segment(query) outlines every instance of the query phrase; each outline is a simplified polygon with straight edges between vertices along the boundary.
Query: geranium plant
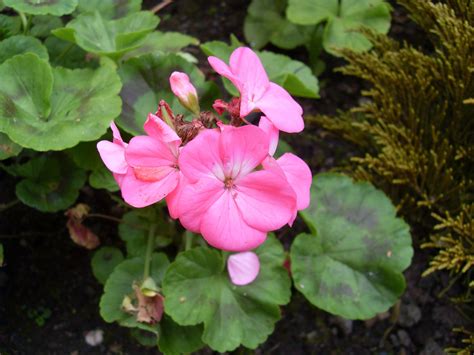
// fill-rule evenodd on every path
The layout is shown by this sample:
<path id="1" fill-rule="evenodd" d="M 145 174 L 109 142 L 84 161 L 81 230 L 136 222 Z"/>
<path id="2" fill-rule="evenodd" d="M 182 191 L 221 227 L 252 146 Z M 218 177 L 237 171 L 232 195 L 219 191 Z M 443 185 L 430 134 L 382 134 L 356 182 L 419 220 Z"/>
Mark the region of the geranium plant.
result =
<path id="1" fill-rule="evenodd" d="M 162 99 L 158 104 L 158 111 L 149 114 L 144 124 L 144 133 L 124 142 L 117 127 L 112 123 L 113 141 L 99 141 L 97 148 L 104 163 L 113 174 L 125 202 L 140 209 L 125 214 L 120 227 L 120 234 L 127 244 L 127 258 L 116 248 L 104 247 L 95 254 L 93 261 L 94 275 L 105 284 L 100 306 L 104 320 L 151 333 L 164 353 L 192 352 L 206 345 L 219 352 L 230 351 L 240 346 L 255 348 L 269 336 L 281 315 L 280 308 L 291 300 L 291 277 L 284 266 L 288 257 L 274 232 L 286 225 L 292 226 L 300 210 L 310 232 L 297 237 L 291 249 L 291 274 L 296 288 L 318 307 L 347 318 L 366 319 L 386 310 L 398 299 L 405 286 L 402 272 L 410 263 L 412 251 L 408 226 L 396 216 L 395 209 L 385 195 L 366 183 L 355 183 L 342 175 L 324 174 L 313 177 L 307 164 L 291 152 L 275 157 L 280 132 L 297 133 L 304 129 L 303 110 L 284 88 L 270 81 L 258 56 L 249 48 L 239 47 L 231 53 L 228 64 L 214 56 L 208 58 L 210 65 L 235 86 L 239 95 L 228 100 L 218 99 L 213 104 L 214 112 L 201 110 L 198 94 L 185 72 L 173 72 L 169 79 L 171 89 L 181 106 L 179 112 Z M 166 201 L 170 219 L 165 219 L 159 201 Z M 177 238 L 182 240 L 175 249 L 166 248 Z M 185 229 L 180 235 L 175 220 Z M 184 118 L 184 108 L 190 112 L 189 118 Z"/>

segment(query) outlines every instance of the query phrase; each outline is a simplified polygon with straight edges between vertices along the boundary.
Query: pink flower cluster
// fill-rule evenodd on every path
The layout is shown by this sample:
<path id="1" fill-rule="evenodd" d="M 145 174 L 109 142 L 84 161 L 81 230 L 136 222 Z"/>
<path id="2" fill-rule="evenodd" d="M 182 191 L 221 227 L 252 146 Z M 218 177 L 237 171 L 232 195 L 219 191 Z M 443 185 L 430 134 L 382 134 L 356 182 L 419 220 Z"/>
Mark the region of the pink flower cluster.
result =
<path id="1" fill-rule="evenodd" d="M 144 125 L 145 135 L 133 137 L 128 144 L 123 141 L 116 126 L 112 122 L 113 142 L 104 141 L 98 142 L 98 150 L 105 164 L 112 172 L 121 189 L 124 200 L 134 207 L 144 207 L 165 199 L 172 218 L 179 219 L 184 228 L 202 235 L 211 246 L 227 251 L 242 252 L 242 260 L 251 260 L 252 272 L 242 275 L 237 253 L 229 259 L 229 273 L 235 284 L 251 283 L 258 273 L 258 261 L 247 253 L 264 242 L 268 233 L 293 222 L 298 211 L 309 206 L 309 192 L 312 179 L 311 171 L 305 162 L 292 153 L 286 153 L 276 160 L 273 156 L 277 148 L 279 131 L 290 132 L 300 132 L 304 126 L 301 107 L 283 88 L 270 81 L 257 55 L 248 48 L 240 47 L 231 54 L 229 66 L 216 57 L 209 57 L 209 63 L 221 75 L 231 80 L 240 92 L 240 98 L 232 100 L 233 110 L 220 100 L 215 104 L 216 111 L 221 114 L 226 108 L 233 118 L 230 124 L 224 124 L 217 117 L 214 127 L 208 128 L 203 125 L 193 125 L 198 128 L 197 135 L 188 140 L 178 134 L 179 130 L 161 111 L 149 115 Z M 182 104 L 194 113 L 200 114 L 196 91 L 185 74 L 174 72 L 170 78 L 171 88 Z M 246 124 L 245 117 L 252 112 L 260 112 L 262 116 L 258 126 Z"/>

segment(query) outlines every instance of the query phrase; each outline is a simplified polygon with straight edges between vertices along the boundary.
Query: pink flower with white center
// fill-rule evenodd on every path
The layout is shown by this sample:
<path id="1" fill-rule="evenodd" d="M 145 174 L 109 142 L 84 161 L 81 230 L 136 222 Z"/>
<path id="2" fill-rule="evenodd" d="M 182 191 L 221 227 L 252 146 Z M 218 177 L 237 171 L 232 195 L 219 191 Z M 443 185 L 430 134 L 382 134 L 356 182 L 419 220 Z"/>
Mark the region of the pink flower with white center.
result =
<path id="1" fill-rule="evenodd" d="M 310 190 L 312 182 L 312 174 L 308 165 L 299 157 L 291 153 L 285 153 L 279 158 L 275 160 L 273 156 L 277 148 L 279 135 L 278 129 L 264 116 L 262 116 L 259 123 L 259 127 L 265 132 L 267 133 L 269 140 L 269 156 L 263 163 L 264 169 L 281 169 L 281 171 L 294 191 L 297 199 L 296 208 L 292 217 L 289 222 L 290 227 L 295 220 L 298 210 L 302 210 L 308 207 L 310 203 Z"/>
<path id="2" fill-rule="evenodd" d="M 209 63 L 217 73 L 227 78 L 236 86 L 239 91 L 241 96 L 240 109 L 240 117 L 244 117 L 253 111 L 260 111 L 280 130 L 290 133 L 303 131 L 304 123 L 302 116 L 303 111 L 300 105 L 291 97 L 287 91 L 277 84 L 270 82 L 259 58 L 252 50 L 246 47 L 239 47 L 233 51 L 230 57 L 229 66 L 219 58 L 212 56 L 208 58 Z"/>
<path id="3" fill-rule="evenodd" d="M 124 177 L 127 173 L 128 169 L 128 165 L 125 159 L 125 149 L 128 144 L 123 141 L 121 137 L 120 132 L 113 121 L 110 126 L 113 133 L 113 142 L 103 140 L 103 141 L 98 142 L 97 147 L 102 160 L 108 169 L 112 172 L 115 179 L 117 183 L 120 187 Z"/>
<path id="4" fill-rule="evenodd" d="M 171 75 L 169 79 L 171 88 L 174 94 L 179 100 L 182 105 L 193 113 L 198 115 L 200 111 L 197 92 L 195 88 L 191 83 L 189 78 L 187 74 L 180 72 L 175 71 Z"/>
<path id="5" fill-rule="evenodd" d="M 272 169 L 256 170 L 268 156 L 268 139 L 264 131 L 254 126 L 244 126 L 240 127 L 222 126 L 222 131 L 215 129 L 203 131 L 182 149 L 179 159 L 179 163 L 182 173 L 189 183 L 184 185 L 178 206 L 179 218 L 184 227 L 194 232 L 201 233 L 208 243 L 217 248 L 230 251 L 247 251 L 260 245 L 265 241 L 267 232 L 281 228 L 290 220 L 296 205 L 296 196 L 283 174 Z"/>
<path id="6" fill-rule="evenodd" d="M 229 256 L 227 260 L 227 269 L 232 283 L 241 286 L 246 285 L 252 283 L 257 277 L 259 273 L 260 269 L 260 263 L 257 255 L 253 252 L 249 251 L 235 254 Z"/>

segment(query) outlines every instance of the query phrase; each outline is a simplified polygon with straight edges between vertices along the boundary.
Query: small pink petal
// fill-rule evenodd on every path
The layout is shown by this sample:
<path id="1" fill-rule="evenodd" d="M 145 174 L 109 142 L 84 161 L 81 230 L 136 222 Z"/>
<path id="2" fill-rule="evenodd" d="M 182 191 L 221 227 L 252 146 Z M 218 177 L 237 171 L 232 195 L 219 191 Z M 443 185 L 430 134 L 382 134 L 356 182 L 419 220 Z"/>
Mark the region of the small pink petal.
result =
<path id="1" fill-rule="evenodd" d="M 181 142 L 181 140 L 174 130 L 170 127 L 161 119 L 157 116 L 151 113 L 148 116 L 146 121 L 144 125 L 144 130 L 149 136 L 161 141 L 168 142 L 175 142 L 175 141 L 179 142 L 178 147 Z"/>
<path id="2" fill-rule="evenodd" d="M 304 127 L 304 122 L 302 116 L 303 111 L 300 105 L 290 96 L 288 92 L 278 85 L 274 83 L 270 83 L 269 87 L 263 96 L 255 103 L 255 107 L 258 107 L 265 115 L 279 130 L 290 133 L 293 133 L 302 131 Z"/>
<path id="3" fill-rule="evenodd" d="M 268 136 L 270 145 L 269 146 L 269 153 L 272 157 L 273 156 L 277 148 L 279 139 L 279 131 L 271 122 L 267 117 L 263 116 L 262 116 L 259 123 L 259 128 L 263 130 Z"/>
<path id="4" fill-rule="evenodd" d="M 257 255 L 253 252 L 243 252 L 241 253 L 230 255 L 227 261 L 227 267 L 230 278 L 233 284 L 241 286 L 249 284 L 253 282 L 257 277 L 259 273 L 260 269 L 260 263 Z"/>
<path id="5" fill-rule="evenodd" d="M 114 122 L 111 122 L 110 127 L 113 133 L 113 143 L 121 145 L 125 147 L 126 145 L 126 143 L 124 143 L 119 131 L 117 127 Z"/>
<path id="6" fill-rule="evenodd" d="M 216 57 L 212 56 L 210 56 L 209 58 L 208 56 L 208 61 L 212 68 L 219 74 L 224 77 L 228 79 L 240 90 L 241 86 L 241 83 L 238 77 L 233 73 L 228 65 L 220 59 Z"/>
<path id="7" fill-rule="evenodd" d="M 111 172 L 119 174 L 126 174 L 128 167 L 128 165 L 125 159 L 124 149 L 125 149 L 122 145 L 103 140 L 97 143 L 97 148 L 102 160 L 106 166 Z"/>
<path id="8" fill-rule="evenodd" d="M 191 83 L 188 75 L 184 73 L 175 71 L 171 75 L 169 79 L 171 88 L 172 92 L 173 90 L 174 95 L 180 98 L 186 99 L 188 95 L 192 95 L 197 97 L 197 92 L 195 88 Z"/>
<path id="9" fill-rule="evenodd" d="M 125 157 L 129 165 L 133 167 L 151 167 L 153 168 L 166 166 L 167 167 L 175 167 L 177 164 L 177 152 L 172 151 L 169 144 L 149 136 L 137 136 L 132 138 L 128 146 L 125 151 Z"/>

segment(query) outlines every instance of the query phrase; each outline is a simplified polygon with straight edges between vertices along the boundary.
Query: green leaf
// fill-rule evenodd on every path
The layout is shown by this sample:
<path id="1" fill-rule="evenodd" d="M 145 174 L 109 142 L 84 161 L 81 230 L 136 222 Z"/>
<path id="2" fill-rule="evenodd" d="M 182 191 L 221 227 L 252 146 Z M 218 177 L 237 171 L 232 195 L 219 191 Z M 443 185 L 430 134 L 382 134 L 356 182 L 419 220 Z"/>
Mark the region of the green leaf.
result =
<path id="1" fill-rule="evenodd" d="M 203 74 L 197 67 L 181 57 L 174 54 L 162 55 L 149 55 L 133 58 L 124 63 L 119 69 L 119 73 L 123 83 L 123 87 L 120 94 L 122 98 L 124 105 L 122 114 L 116 122 L 121 128 L 134 135 L 143 134 L 143 125 L 147 117 L 150 112 L 156 112 L 159 101 L 163 99 L 171 106 L 175 114 L 186 113 L 170 89 L 169 78 L 173 71 L 182 71 L 189 75 L 191 81 L 196 88 L 200 99 L 200 103 L 203 108 L 210 107 L 217 95 L 218 90 L 215 84 L 211 82 L 206 82 Z"/>
<path id="2" fill-rule="evenodd" d="M 55 212 L 66 209 L 74 203 L 79 195 L 79 190 L 84 184 L 86 177 L 84 171 L 76 167 L 70 160 L 63 156 L 52 156 L 42 155 L 20 166 L 17 170 L 18 174 L 26 178 L 16 184 L 16 196 L 25 204 L 44 212 Z"/>
<path id="3" fill-rule="evenodd" d="M 14 56 L 19 54 L 30 53 L 35 53 L 39 57 L 47 61 L 49 58 L 48 53 L 46 49 L 39 40 L 33 37 L 29 36 L 20 35 L 16 35 L 8 38 L 0 42 L 0 63 L 2 63 L 8 59 Z"/>
<path id="4" fill-rule="evenodd" d="M 178 53 L 183 48 L 189 45 L 198 45 L 199 41 L 195 38 L 178 32 L 166 32 L 154 31 L 146 36 L 142 44 L 137 48 L 127 53 L 123 57 L 124 61 L 134 57 L 138 57 L 146 54 L 150 54 L 160 52 L 165 53 Z"/>
<path id="5" fill-rule="evenodd" d="M 10 138 L 5 134 L 4 133 L 0 133 L 0 160 L 3 160 L 17 155 L 21 152 L 22 148 L 21 146 L 17 144 L 10 140 Z"/>
<path id="6" fill-rule="evenodd" d="M 100 12 L 103 18 L 110 19 L 115 19 L 123 17 L 136 12 L 140 11 L 142 0 L 79 0 L 77 11 L 81 13 L 84 12 L 92 12 L 96 11 Z"/>
<path id="7" fill-rule="evenodd" d="M 150 207 L 141 209 L 137 209 L 124 214 L 122 221 L 119 225 L 119 237 L 126 242 L 127 254 L 130 256 L 136 256 L 145 255 L 148 237 L 148 232 L 152 224 L 157 224 L 154 248 L 163 247 L 171 243 L 170 235 L 175 232 L 174 225 L 173 223 L 165 221 L 161 214 L 161 206 L 155 207 Z"/>
<path id="8" fill-rule="evenodd" d="M 110 323 L 116 321 L 125 326 L 130 327 L 137 327 L 157 333 L 156 327 L 148 326 L 137 322 L 134 316 L 122 310 L 122 303 L 125 296 L 134 296 L 133 283 L 139 284 L 143 281 L 144 257 L 134 257 L 136 258 L 126 260 L 117 265 L 106 281 L 103 294 L 100 301 L 100 314 L 105 321 Z M 150 275 L 157 285 L 161 285 L 164 274 L 169 265 L 169 261 L 166 255 L 162 253 L 154 253 L 151 262 Z"/>
<path id="9" fill-rule="evenodd" d="M 12 8 L 16 11 L 34 15 L 41 15 L 52 14 L 50 15 L 60 16 L 72 13 L 75 9 L 78 3 L 78 0 L 3 0 L 5 5 Z"/>
<path id="10" fill-rule="evenodd" d="M 119 187 L 112 174 L 104 165 L 102 165 L 96 169 L 92 171 L 89 177 L 89 182 L 90 186 L 96 189 L 105 189 L 111 192 L 119 191 Z"/>
<path id="11" fill-rule="evenodd" d="M 263 342 L 273 330 L 275 322 L 281 317 L 279 306 L 288 303 L 290 299 L 290 282 L 287 271 L 283 268 L 284 254 L 282 246 L 274 237 L 269 237 L 265 243 L 256 250 L 260 260 L 260 272 L 256 280 L 247 286 L 237 286 L 232 284 L 226 270 L 225 260 L 219 251 L 202 247 L 198 247 L 179 254 L 166 273 L 163 283 L 163 290 L 165 297 L 165 312 L 173 318 L 179 325 L 196 325 L 204 322 L 204 332 L 201 339 L 213 349 L 220 352 L 230 351 L 241 345 L 253 349 Z"/>
<path id="12" fill-rule="evenodd" d="M 9 37 L 20 33 L 21 29 L 21 19 L 17 16 L 12 16 L 0 14 L 0 40 L 4 39 Z"/>
<path id="13" fill-rule="evenodd" d="M 290 21 L 296 24 L 305 25 L 315 25 L 329 18 L 337 16 L 339 7 L 339 0 L 288 0 L 287 16 Z M 346 0 L 340 0 L 344 2 Z"/>
<path id="14" fill-rule="evenodd" d="M 54 30 L 53 34 L 62 39 L 75 43 L 86 51 L 97 54 L 109 56 L 114 59 L 118 59 L 126 53 L 139 47 L 144 41 L 146 35 L 155 29 L 159 22 L 159 18 L 152 13 L 147 11 L 137 12 L 116 20 L 105 20 L 97 10 L 93 13 L 84 13 L 68 23 L 66 27 Z"/>
<path id="15" fill-rule="evenodd" d="M 66 41 L 60 39 L 54 36 L 50 36 L 43 42 L 49 52 L 50 62 L 51 66 L 59 66 L 72 69 L 90 67 L 97 66 L 95 62 L 87 60 L 87 53 L 82 49 L 78 46 L 73 43 Z"/>
<path id="16" fill-rule="evenodd" d="M 113 271 L 117 265 L 123 261 L 124 257 L 121 251 L 118 248 L 106 246 L 97 250 L 94 254 L 91 261 L 92 271 L 97 280 L 102 284 L 105 284 L 109 276 Z"/>
<path id="17" fill-rule="evenodd" d="M 103 66 L 96 70 L 84 69 L 71 70 L 62 68 L 51 68 L 48 63 L 33 54 L 29 53 L 13 57 L 0 65 L 0 75 L 3 79 L 0 83 L 0 131 L 5 133 L 16 143 L 26 147 L 41 151 L 54 150 L 61 150 L 75 145 L 81 141 L 95 140 L 105 133 L 110 123 L 120 112 L 120 99 L 117 95 L 121 86 L 120 81 L 113 67 L 108 65 Z"/>
<path id="18" fill-rule="evenodd" d="M 253 48 L 259 49 L 263 47 L 269 42 L 281 48 L 288 49 L 292 49 L 307 42 L 311 33 L 314 29 L 313 26 L 302 26 L 296 25 L 288 21 L 284 16 L 285 8 L 286 10 L 287 0 L 253 0 L 248 8 L 248 13 L 245 19 L 244 26 L 244 33 L 247 40 Z"/>
<path id="19" fill-rule="evenodd" d="M 40 16 L 34 16 L 32 20 L 32 26 L 29 32 L 32 36 L 39 37 L 48 37 L 54 29 L 62 27 L 63 25 L 61 18 L 55 16 L 47 15 Z"/>
<path id="20" fill-rule="evenodd" d="M 303 63 L 292 59 L 286 56 L 266 51 L 261 52 L 255 51 L 261 60 L 270 80 L 284 87 L 290 94 L 297 96 L 313 98 L 319 97 L 319 91 L 318 80 L 311 72 L 310 68 Z M 201 48 L 206 54 L 215 56 L 227 62 L 233 50 L 239 46 L 238 44 L 231 45 L 218 41 L 213 41 L 202 44 Z M 232 84 L 228 80 L 224 80 L 224 85 L 231 95 L 238 96 L 238 92 Z"/>
<path id="21" fill-rule="evenodd" d="M 410 265 L 413 252 L 409 227 L 402 219 L 396 217 L 396 209 L 384 193 L 366 182 L 353 182 L 349 177 L 335 174 L 321 174 L 315 176 L 311 192 L 311 206 L 301 213 L 314 234 L 300 234 L 294 242 L 291 249 L 291 267 L 295 286 L 312 304 L 329 312 L 351 319 L 368 319 L 386 310 L 397 301 L 406 286 L 402 272 Z"/>
<path id="22" fill-rule="evenodd" d="M 357 31 L 362 27 L 367 27 L 379 33 L 387 33 L 390 27 L 390 6 L 385 0 L 342 0 L 338 2 L 337 0 L 289 0 L 289 4 L 287 14 L 289 20 L 297 24 L 317 24 L 323 21 L 327 21 L 324 32 L 323 39 L 323 45 L 325 50 L 334 55 L 339 55 L 338 49 L 347 48 L 357 51 L 364 51 L 370 49 L 372 45 L 364 35 Z"/>
<path id="23" fill-rule="evenodd" d="M 181 326 L 176 323 L 168 316 L 165 314 L 159 324 L 159 331 L 158 344 L 160 351 L 167 355 L 179 355 L 185 353 L 191 353 L 196 351 L 205 346 L 201 339 L 203 331 L 202 325 L 190 326 Z"/>

